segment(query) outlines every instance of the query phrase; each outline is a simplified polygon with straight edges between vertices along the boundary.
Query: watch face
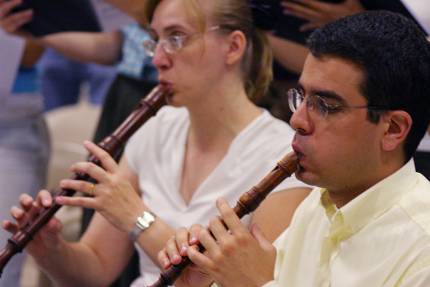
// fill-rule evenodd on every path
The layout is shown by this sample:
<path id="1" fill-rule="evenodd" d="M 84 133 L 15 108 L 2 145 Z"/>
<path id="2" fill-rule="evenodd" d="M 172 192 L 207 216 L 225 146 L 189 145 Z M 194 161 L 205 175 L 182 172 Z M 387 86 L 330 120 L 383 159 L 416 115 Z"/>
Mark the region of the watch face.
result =
<path id="1" fill-rule="evenodd" d="M 147 222 L 145 221 L 143 217 L 138 217 L 136 224 L 139 228 L 143 230 L 147 228 L 148 226 Z"/>
<path id="2" fill-rule="evenodd" d="M 136 224 L 142 231 L 146 229 L 155 221 L 155 217 L 149 212 L 145 211 L 142 216 L 138 217 L 137 220 Z"/>

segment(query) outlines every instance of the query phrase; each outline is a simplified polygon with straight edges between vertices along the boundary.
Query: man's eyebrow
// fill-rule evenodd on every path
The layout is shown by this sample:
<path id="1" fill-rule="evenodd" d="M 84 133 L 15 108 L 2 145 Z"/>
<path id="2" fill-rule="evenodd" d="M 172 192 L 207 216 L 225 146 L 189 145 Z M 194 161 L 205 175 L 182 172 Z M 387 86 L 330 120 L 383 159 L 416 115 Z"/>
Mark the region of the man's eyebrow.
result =
<path id="1" fill-rule="evenodd" d="M 341 102 L 341 103 L 345 103 L 345 102 L 344 98 L 339 95 L 335 92 L 331 90 L 330 90 L 311 89 L 307 91 L 303 86 L 302 84 L 298 83 L 298 88 L 304 91 L 306 91 L 306 93 L 313 95 L 317 95 L 322 98 L 335 100 Z"/>
<path id="2" fill-rule="evenodd" d="M 316 91 L 312 91 L 312 93 L 326 99 L 330 99 L 335 100 L 342 103 L 346 103 L 345 102 L 344 98 L 339 95 L 336 93 L 332 91 L 322 90 L 314 90 Z"/>

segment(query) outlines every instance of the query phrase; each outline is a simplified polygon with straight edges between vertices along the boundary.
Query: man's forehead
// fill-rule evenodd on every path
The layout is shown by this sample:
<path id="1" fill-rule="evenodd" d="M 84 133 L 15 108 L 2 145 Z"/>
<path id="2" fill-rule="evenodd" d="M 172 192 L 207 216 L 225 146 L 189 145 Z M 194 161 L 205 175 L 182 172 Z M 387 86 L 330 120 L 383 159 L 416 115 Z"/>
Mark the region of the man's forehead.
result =
<path id="1" fill-rule="evenodd" d="M 298 83 L 306 90 L 330 90 L 334 91 L 338 90 L 353 89 L 360 90 L 364 80 L 364 74 L 362 68 L 350 61 L 337 57 L 323 56 L 325 57 L 316 57 L 311 54 L 309 54 L 306 59 L 303 70 Z"/>

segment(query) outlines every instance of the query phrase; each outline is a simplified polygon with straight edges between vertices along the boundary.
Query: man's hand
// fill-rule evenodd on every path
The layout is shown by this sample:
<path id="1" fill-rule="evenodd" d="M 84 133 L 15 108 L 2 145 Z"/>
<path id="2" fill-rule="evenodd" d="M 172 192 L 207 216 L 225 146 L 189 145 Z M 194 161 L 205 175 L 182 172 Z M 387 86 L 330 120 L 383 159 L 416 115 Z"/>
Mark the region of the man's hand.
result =
<path id="1" fill-rule="evenodd" d="M 183 286 L 192 287 L 208 286 L 213 280 L 220 286 L 250 287 L 255 286 L 261 286 L 273 279 L 276 250 L 255 225 L 251 227 L 251 232 L 243 225 L 224 199 L 220 199 L 216 203 L 221 216 L 210 220 L 209 230 L 200 225 L 194 225 L 188 230 L 184 228 L 177 230 L 175 236 L 168 241 L 165 248 L 159 253 L 158 260 L 161 266 L 166 269 L 181 262 L 182 257 L 188 256 L 195 265 L 186 269 L 175 283 L 175 286 Z M 206 250 L 203 254 L 195 247 L 199 242 Z"/>
<path id="2" fill-rule="evenodd" d="M 284 14 L 293 16 L 309 21 L 300 27 L 300 31 L 305 31 L 314 29 L 322 26 L 339 18 L 365 11 L 359 0 L 346 0 L 343 2 L 338 4 L 326 3 L 315 0 L 283 0 L 281 4 L 284 8 Z"/>
<path id="3" fill-rule="evenodd" d="M 237 216 L 224 199 L 217 200 L 217 206 L 221 216 L 211 220 L 209 226 L 209 230 L 203 229 L 198 233 L 198 239 L 207 251 L 203 254 L 194 248 L 187 248 L 187 254 L 191 261 L 214 279 L 220 286 L 261 286 L 273 279 L 274 267 L 276 255 L 275 248 L 264 237 L 257 226 L 252 226 L 250 231 L 242 224 Z"/>
<path id="4" fill-rule="evenodd" d="M 185 227 L 178 229 L 173 237 L 167 241 L 166 246 L 158 253 L 158 260 L 159 264 L 163 269 L 167 269 L 174 265 L 179 264 L 182 260 L 182 258 L 187 256 L 187 250 L 191 248 L 197 248 L 198 240 L 198 236 L 204 227 L 195 223 L 188 231 Z M 188 267 L 182 272 L 180 277 L 175 282 L 175 286 L 180 287 L 192 287 L 209 286 L 213 280 L 210 276 L 197 266 L 193 265 Z"/>

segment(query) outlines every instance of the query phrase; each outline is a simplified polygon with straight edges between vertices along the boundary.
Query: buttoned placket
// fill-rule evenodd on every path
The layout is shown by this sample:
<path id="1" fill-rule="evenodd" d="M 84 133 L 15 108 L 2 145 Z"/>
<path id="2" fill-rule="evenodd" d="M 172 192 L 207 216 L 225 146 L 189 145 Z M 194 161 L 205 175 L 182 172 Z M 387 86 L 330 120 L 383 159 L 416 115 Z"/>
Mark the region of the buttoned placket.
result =
<path id="1" fill-rule="evenodd" d="M 320 257 L 318 280 L 318 286 L 325 287 L 330 287 L 331 285 L 330 281 L 331 273 L 330 267 L 339 253 L 341 243 L 353 234 L 352 228 L 345 224 L 343 214 L 330 200 L 327 192 L 322 194 L 321 203 L 325 209 L 326 215 L 330 223 L 327 236 L 323 240 Z"/>

